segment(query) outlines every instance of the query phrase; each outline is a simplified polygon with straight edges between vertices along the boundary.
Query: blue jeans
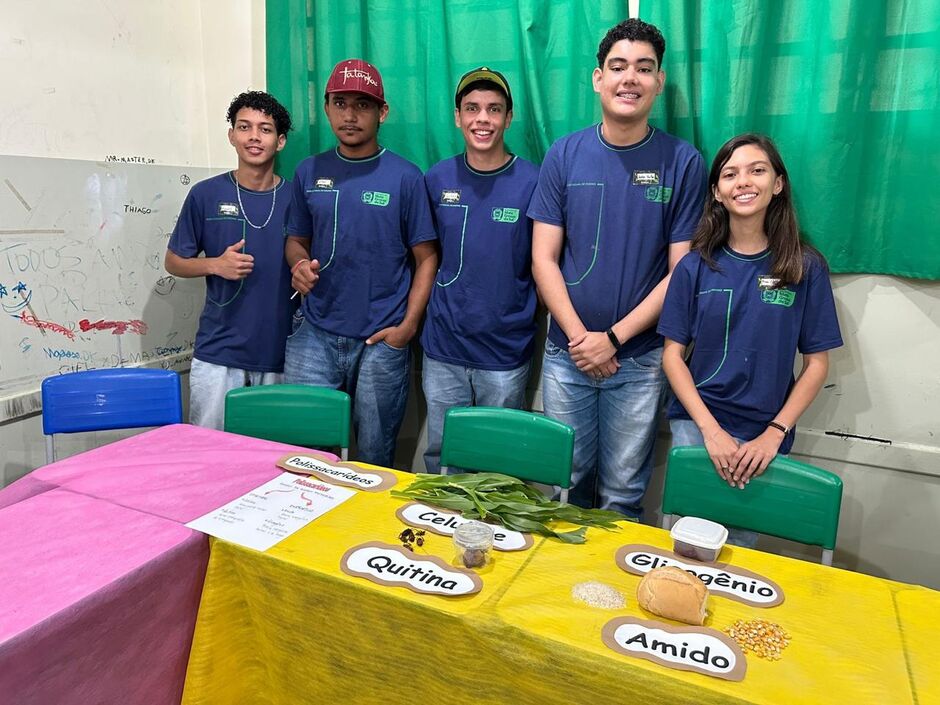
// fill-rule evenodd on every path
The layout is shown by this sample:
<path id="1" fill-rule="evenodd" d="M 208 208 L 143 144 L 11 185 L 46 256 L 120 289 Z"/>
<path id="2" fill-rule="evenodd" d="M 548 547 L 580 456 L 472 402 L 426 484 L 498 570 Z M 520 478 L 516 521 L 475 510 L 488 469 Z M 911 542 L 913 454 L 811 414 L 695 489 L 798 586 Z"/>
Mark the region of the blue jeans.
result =
<path id="1" fill-rule="evenodd" d="M 279 373 L 252 371 L 209 363 L 193 358 L 191 365 L 189 381 L 190 387 L 190 407 L 189 422 L 194 425 L 220 430 L 224 429 L 224 417 L 225 397 L 228 391 L 241 387 L 280 384 L 283 375 Z"/>
<path id="2" fill-rule="evenodd" d="M 393 466 L 396 442 L 406 408 L 410 365 L 410 350 L 391 347 L 383 341 L 367 346 L 364 340 L 329 334 L 307 321 L 300 312 L 294 320 L 294 332 L 286 339 L 285 382 L 322 386 L 345 390 L 352 398 L 352 424 L 356 437 L 358 451 L 357 460 L 385 467 Z"/>
<path id="3" fill-rule="evenodd" d="M 672 447 L 695 446 L 704 446 L 704 439 L 702 434 L 695 422 L 688 419 L 670 419 L 670 428 L 672 435 Z M 728 527 L 729 532 L 728 543 L 744 547 L 752 548 L 756 546 L 758 538 L 758 533 L 749 530 L 732 527 Z M 740 444 L 742 440 L 736 438 Z"/>
<path id="4" fill-rule="evenodd" d="M 543 402 L 546 415 L 569 425 L 575 430 L 575 441 L 570 501 L 580 506 L 615 510 L 637 519 L 642 513 L 641 502 L 651 475 L 653 460 L 653 446 L 661 401 L 665 387 L 665 378 L 661 368 L 662 348 L 657 348 L 635 358 L 624 358 L 615 374 L 605 379 L 594 379 L 579 371 L 566 352 L 546 339 L 543 363 Z"/>
<path id="5" fill-rule="evenodd" d="M 423 359 L 422 383 L 427 405 L 427 448 L 424 454 L 426 473 L 440 473 L 440 457 L 444 419 L 447 410 L 456 406 L 487 406 L 522 409 L 525 404 L 525 395 L 530 365 L 529 361 L 516 369 L 501 371 L 484 370 L 445 363 L 432 359 L 425 355 Z"/>

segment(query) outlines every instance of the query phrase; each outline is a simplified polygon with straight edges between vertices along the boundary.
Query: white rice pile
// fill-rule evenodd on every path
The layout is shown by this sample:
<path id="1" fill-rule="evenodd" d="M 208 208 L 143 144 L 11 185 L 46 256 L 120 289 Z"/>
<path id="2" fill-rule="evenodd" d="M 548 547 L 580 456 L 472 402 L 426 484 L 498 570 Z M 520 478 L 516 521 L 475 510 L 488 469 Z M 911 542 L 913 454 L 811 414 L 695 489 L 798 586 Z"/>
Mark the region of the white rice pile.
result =
<path id="1" fill-rule="evenodd" d="M 592 607 L 604 609 L 619 609 L 625 607 L 626 601 L 622 593 L 611 586 L 604 583 L 592 581 L 575 584 L 572 588 L 572 597 Z"/>

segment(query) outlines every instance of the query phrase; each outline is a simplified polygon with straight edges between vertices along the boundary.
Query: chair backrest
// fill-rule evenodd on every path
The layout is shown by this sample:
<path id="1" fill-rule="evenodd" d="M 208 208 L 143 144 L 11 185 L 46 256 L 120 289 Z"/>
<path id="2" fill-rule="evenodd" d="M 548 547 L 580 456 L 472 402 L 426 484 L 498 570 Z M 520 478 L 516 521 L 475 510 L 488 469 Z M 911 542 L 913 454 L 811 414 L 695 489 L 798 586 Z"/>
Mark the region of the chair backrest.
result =
<path id="1" fill-rule="evenodd" d="M 157 426 L 182 422 L 182 401 L 179 375 L 175 371 L 138 368 L 115 368 L 70 373 L 46 378 L 41 386 L 43 432 L 47 437 L 47 461 L 54 461 L 54 447 L 53 434 Z"/>
<path id="2" fill-rule="evenodd" d="M 565 489 L 569 488 L 574 444 L 574 431 L 566 424 L 531 412 L 493 407 L 456 407 L 447 411 L 445 418 L 441 454 L 441 466 L 503 473 L 523 480 L 555 485 Z"/>
<path id="3" fill-rule="evenodd" d="M 732 488 L 718 476 L 705 448 L 701 446 L 673 448 L 669 455 L 663 495 L 663 513 L 702 517 L 728 525 L 822 547 L 830 552 L 835 546 L 840 513 L 843 484 L 840 478 L 832 473 L 792 459 L 776 457 L 763 474 L 751 479 L 745 490 Z"/>
<path id="4" fill-rule="evenodd" d="M 225 397 L 224 431 L 296 445 L 322 447 L 339 447 L 347 452 L 349 446 L 351 401 L 349 395 L 339 390 L 302 384 L 285 384 L 248 387 L 231 390 Z"/>

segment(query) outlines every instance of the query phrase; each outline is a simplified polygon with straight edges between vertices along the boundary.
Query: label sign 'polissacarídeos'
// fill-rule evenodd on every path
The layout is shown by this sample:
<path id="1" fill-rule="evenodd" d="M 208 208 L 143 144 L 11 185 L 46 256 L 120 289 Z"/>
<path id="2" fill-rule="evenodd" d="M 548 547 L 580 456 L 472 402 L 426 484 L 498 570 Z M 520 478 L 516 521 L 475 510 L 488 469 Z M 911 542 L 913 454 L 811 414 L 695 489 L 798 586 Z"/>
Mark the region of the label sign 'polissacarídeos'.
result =
<path id="1" fill-rule="evenodd" d="M 392 473 L 384 470 L 374 469 L 364 469 L 352 463 L 344 462 L 330 462 L 322 457 L 310 454 L 290 454 L 284 456 L 277 461 L 277 466 L 290 472 L 312 475 L 331 483 L 351 487 L 362 491 L 375 492 L 387 490 L 397 484 L 397 477 Z"/>

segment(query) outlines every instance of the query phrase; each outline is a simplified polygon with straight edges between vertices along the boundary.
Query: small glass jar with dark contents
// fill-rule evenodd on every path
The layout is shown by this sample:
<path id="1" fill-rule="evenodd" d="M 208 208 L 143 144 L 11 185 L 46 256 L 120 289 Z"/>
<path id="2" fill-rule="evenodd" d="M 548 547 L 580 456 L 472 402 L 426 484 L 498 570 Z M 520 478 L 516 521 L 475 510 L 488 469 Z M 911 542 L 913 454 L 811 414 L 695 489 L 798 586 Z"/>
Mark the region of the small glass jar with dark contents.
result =
<path id="1" fill-rule="evenodd" d="M 483 522 L 472 520 L 457 527 L 453 535 L 453 541 L 456 551 L 455 564 L 461 567 L 476 569 L 484 567 L 491 559 L 491 553 L 494 540 L 494 532 L 491 526 Z"/>

